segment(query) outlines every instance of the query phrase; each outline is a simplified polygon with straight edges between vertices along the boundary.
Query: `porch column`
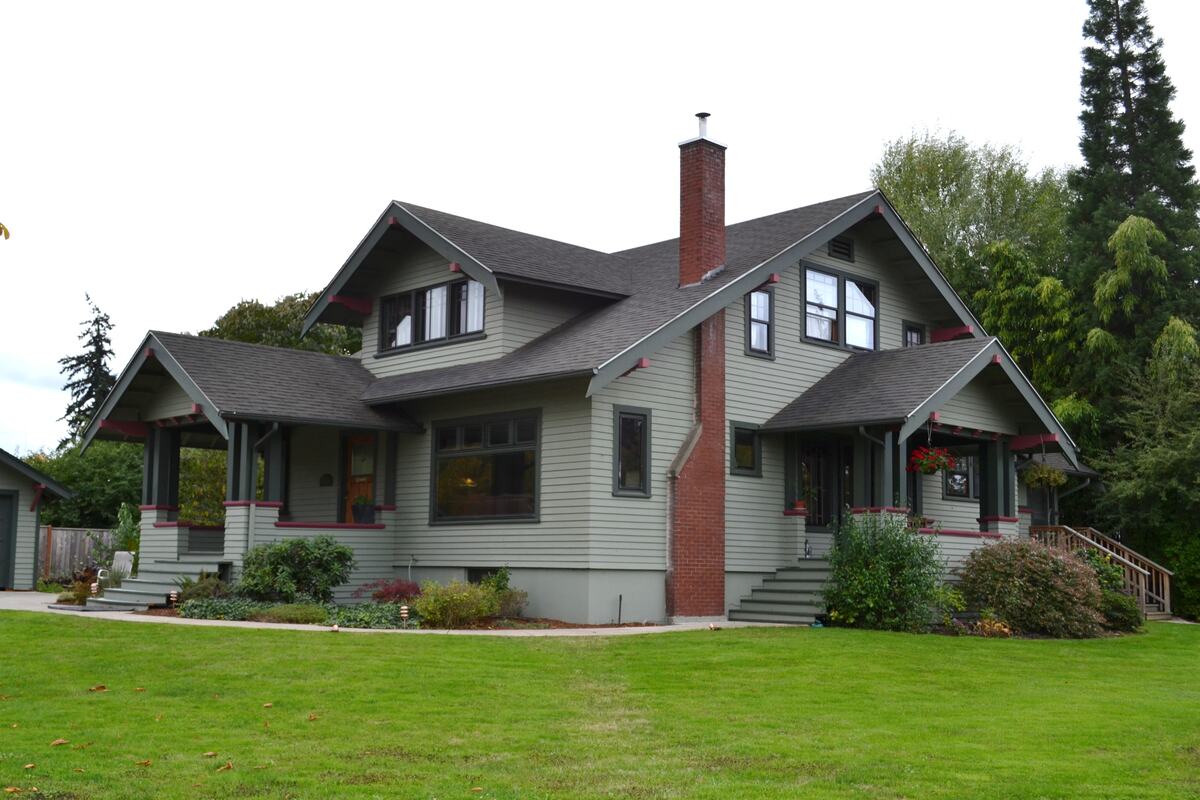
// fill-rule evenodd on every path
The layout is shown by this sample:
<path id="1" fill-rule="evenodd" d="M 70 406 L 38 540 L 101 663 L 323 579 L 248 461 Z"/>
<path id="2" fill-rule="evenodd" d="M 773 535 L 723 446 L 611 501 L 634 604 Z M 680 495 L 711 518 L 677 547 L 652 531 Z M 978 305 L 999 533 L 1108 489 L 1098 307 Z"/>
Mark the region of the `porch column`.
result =
<path id="1" fill-rule="evenodd" d="M 1020 518 L 1013 514 L 1013 499 L 1011 490 L 1010 465 L 1011 458 L 1008 443 L 1002 439 L 979 444 L 980 492 L 980 531 L 1008 536 L 1016 536 Z"/>
<path id="2" fill-rule="evenodd" d="M 285 469 L 284 452 L 284 428 L 273 426 L 265 436 L 266 441 L 262 445 L 264 456 L 264 500 L 272 502 L 282 502 L 284 498 Z"/>
<path id="3" fill-rule="evenodd" d="M 895 443 L 896 435 L 894 431 L 889 430 L 884 433 L 883 463 L 882 468 L 882 496 L 880 500 L 880 506 L 894 506 L 895 486 Z"/>
<path id="4" fill-rule="evenodd" d="M 252 500 L 256 499 L 257 483 L 257 454 L 255 448 L 255 426 L 248 423 L 230 423 L 227 456 L 227 484 L 226 499 L 230 501 L 245 500 Z"/>
<path id="5" fill-rule="evenodd" d="M 143 505 L 164 506 L 178 506 L 179 492 L 180 434 L 177 429 L 149 428 L 144 451 Z"/>
<path id="6" fill-rule="evenodd" d="M 909 508 L 909 500 L 907 496 L 907 474 L 905 470 L 907 462 L 907 438 L 897 440 L 897 462 L 896 471 L 897 475 L 896 480 L 897 487 L 895 495 L 895 506 L 901 508 Z"/>

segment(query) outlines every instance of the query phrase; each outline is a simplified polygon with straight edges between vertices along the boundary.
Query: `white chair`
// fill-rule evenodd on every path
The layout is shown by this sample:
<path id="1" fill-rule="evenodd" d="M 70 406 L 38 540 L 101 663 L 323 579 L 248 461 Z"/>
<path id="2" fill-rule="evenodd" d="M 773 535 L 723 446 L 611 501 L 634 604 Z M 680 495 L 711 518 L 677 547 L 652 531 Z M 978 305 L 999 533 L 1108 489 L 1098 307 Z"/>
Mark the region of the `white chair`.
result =
<path id="1" fill-rule="evenodd" d="M 108 569 L 101 568 L 97 573 L 97 581 L 103 583 L 114 575 L 118 576 L 118 580 L 123 580 L 131 576 L 133 565 L 133 554 L 129 551 L 118 551 L 114 553 L 112 566 Z"/>

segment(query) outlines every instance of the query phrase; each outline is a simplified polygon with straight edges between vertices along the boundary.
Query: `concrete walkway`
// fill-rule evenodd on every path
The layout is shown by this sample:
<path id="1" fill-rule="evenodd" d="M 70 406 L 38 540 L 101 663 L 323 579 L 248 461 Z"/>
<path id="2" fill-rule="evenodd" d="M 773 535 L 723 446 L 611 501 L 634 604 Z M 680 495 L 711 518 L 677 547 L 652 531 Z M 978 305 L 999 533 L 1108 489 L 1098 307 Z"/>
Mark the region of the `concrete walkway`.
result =
<path id="1" fill-rule="evenodd" d="M 50 610 L 49 605 L 55 601 L 57 595 L 27 591 L 1 591 L 0 596 L 0 611 L 28 611 L 96 619 L 141 623 L 237 628 L 308 631 L 330 633 L 332 628 L 325 626 L 269 623 L 242 621 L 202 620 L 107 611 L 99 612 Z M 442 630 L 422 629 L 388 630 L 341 628 L 339 633 L 370 634 L 484 636 L 517 637 L 582 637 L 638 635 L 708 629 L 709 622 L 689 622 L 671 625 L 551 629 L 483 630 Z M 762 623 L 722 621 L 714 623 L 722 628 L 767 627 L 795 627 L 773 623 Z"/>

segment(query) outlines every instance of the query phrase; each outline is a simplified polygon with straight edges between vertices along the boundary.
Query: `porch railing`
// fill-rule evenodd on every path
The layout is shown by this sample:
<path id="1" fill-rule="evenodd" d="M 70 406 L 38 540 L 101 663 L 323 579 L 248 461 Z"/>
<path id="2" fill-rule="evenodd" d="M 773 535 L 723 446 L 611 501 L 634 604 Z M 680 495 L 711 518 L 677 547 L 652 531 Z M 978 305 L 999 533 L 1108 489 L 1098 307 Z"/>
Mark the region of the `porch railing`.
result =
<path id="1" fill-rule="evenodd" d="M 1109 557 L 1122 570 L 1126 592 L 1134 596 L 1143 613 L 1170 614 L 1170 578 L 1173 573 L 1112 538 L 1091 527 L 1072 528 L 1064 525 L 1032 526 L 1029 533 L 1032 538 L 1057 549 L 1072 551 L 1092 549 L 1100 552 Z"/>

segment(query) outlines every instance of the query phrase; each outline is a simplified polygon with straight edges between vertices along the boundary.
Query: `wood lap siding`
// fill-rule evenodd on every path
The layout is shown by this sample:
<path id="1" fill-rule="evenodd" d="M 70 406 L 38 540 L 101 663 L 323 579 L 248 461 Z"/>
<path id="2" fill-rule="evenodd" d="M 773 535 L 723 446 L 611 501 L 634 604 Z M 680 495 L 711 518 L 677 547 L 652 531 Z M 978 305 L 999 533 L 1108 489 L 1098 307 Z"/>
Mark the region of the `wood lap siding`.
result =
<path id="1" fill-rule="evenodd" d="M 34 551 L 36 544 L 36 530 L 35 513 L 29 510 L 33 497 L 32 482 L 26 477 L 0 466 L 0 491 L 14 491 L 19 492 L 14 500 L 16 507 L 16 524 L 15 535 L 16 555 L 13 567 L 13 589 L 29 589 L 33 587 Z M 7 560 L 9 553 L 4 553 L 3 558 Z"/>
<path id="2" fill-rule="evenodd" d="M 966 430 L 979 430 L 1014 435 L 1020 432 L 1021 423 L 1027 419 L 1032 423 L 1033 419 L 1029 415 L 1019 416 L 1013 413 L 1012 408 L 1018 404 L 1023 408 L 1023 402 L 1016 390 L 1009 386 L 998 387 L 990 383 L 989 372 L 1000 369 L 997 365 L 986 369 L 943 406 L 938 412 L 939 422 L 949 426 L 959 426 Z"/>
<path id="3" fill-rule="evenodd" d="M 694 334 L 690 331 L 650 356 L 650 365 L 612 382 L 592 398 L 591 429 L 591 449 L 588 478 L 592 510 L 590 563 L 594 568 L 665 569 L 668 518 L 669 468 L 692 428 L 694 415 Z M 651 463 L 649 467 L 650 497 L 613 496 L 614 405 L 651 409 Z"/>
<path id="4" fill-rule="evenodd" d="M 510 283 L 504 283 L 504 325 L 502 351 L 508 354 L 545 333 L 582 314 L 595 308 L 602 301 L 573 293 Z"/>
<path id="5" fill-rule="evenodd" d="M 164 378 L 162 384 L 146 402 L 142 409 L 141 418 L 147 420 L 167 419 L 191 414 L 194 401 L 174 380 Z"/>
<path id="6" fill-rule="evenodd" d="M 332 536 L 340 543 L 350 547 L 354 550 L 355 567 L 348 582 L 335 589 L 335 600 L 340 603 L 363 602 L 352 597 L 353 592 L 366 583 L 381 579 L 395 578 L 393 534 L 387 530 L 373 529 L 344 529 L 332 530 L 292 528 L 279 528 L 272 526 L 268 528 L 258 528 L 256 532 L 256 544 L 294 539 L 309 539 L 323 535 Z"/>
<path id="7" fill-rule="evenodd" d="M 302 426 L 291 429 L 289 444 L 289 473 L 287 510 L 291 519 L 302 521 L 339 521 L 338 511 L 340 436 L 338 429 L 312 426 Z M 334 477 L 332 485 L 324 487 L 320 485 L 320 478 L 324 473 Z"/>

